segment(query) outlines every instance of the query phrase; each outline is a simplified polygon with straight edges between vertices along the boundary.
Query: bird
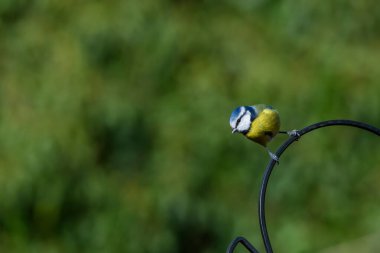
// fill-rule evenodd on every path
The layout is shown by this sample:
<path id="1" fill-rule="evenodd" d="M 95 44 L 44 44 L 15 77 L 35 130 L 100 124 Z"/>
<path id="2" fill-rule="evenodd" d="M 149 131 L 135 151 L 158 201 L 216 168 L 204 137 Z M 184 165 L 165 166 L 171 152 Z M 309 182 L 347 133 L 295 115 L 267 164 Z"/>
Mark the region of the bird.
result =
<path id="1" fill-rule="evenodd" d="M 286 131 L 280 131 L 280 117 L 278 111 L 269 105 L 263 104 L 256 104 L 258 105 L 244 106 L 240 106 L 235 109 L 232 113 L 230 117 L 230 125 L 232 129 L 232 133 L 240 133 L 249 139 L 259 144 L 265 148 L 269 155 L 272 159 L 279 163 L 279 158 L 273 153 L 268 149 L 267 144 L 279 133 L 285 133 L 291 136 L 299 136 L 298 130 Z"/>

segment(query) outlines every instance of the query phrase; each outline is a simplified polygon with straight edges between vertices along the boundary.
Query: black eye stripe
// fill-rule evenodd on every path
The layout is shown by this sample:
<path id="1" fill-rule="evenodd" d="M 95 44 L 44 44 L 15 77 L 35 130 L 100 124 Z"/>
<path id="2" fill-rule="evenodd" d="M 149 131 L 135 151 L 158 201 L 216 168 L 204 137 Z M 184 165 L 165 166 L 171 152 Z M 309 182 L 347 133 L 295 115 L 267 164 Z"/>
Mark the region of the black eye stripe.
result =
<path id="1" fill-rule="evenodd" d="M 236 126 L 237 127 L 241 121 L 243 117 L 249 113 L 250 113 L 248 110 L 244 112 L 242 116 L 237 119 Z M 251 114 L 251 119 L 252 117 L 252 112 Z"/>

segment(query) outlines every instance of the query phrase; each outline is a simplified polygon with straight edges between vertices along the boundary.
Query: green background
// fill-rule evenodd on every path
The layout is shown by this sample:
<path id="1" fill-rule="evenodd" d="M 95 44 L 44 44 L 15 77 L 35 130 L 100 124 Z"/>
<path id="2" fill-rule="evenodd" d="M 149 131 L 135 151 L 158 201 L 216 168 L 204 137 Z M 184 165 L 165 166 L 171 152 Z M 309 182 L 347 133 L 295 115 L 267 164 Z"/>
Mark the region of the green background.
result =
<path id="1" fill-rule="evenodd" d="M 321 120 L 345 118 L 380 126 L 380 10 L 378 1 L 256 0 L 155 0 L 123 1 L 1 0 L 0 9 L 0 252 L 166 252 L 224 252 L 232 239 L 239 234 L 246 237 L 264 253 L 257 216 L 257 200 L 261 177 L 270 157 L 263 148 L 239 135 L 232 135 L 228 121 L 231 112 L 236 106 L 268 103 L 280 111 L 283 130 L 299 129 Z M 334 127 L 316 131 L 305 136 L 284 154 L 270 181 L 267 199 L 267 219 L 269 231 L 275 252 L 340 252 L 359 252 L 378 252 L 380 227 L 380 141 L 374 135 L 352 128 Z M 269 146 L 274 152 L 287 136 L 278 136 Z M 239 247 L 236 252 L 247 252 Z"/>

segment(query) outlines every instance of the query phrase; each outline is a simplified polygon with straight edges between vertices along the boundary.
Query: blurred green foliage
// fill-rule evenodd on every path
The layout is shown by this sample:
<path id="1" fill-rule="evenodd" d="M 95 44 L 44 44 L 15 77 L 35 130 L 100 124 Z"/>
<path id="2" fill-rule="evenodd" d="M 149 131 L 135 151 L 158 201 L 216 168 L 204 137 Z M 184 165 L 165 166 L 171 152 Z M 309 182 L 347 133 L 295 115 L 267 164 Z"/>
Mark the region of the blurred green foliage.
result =
<path id="1" fill-rule="evenodd" d="M 269 159 L 264 149 L 240 136 L 231 135 L 228 121 L 230 113 L 236 106 L 263 103 L 271 104 L 281 112 L 283 130 L 301 128 L 317 121 L 338 118 L 348 118 L 380 126 L 380 8 L 375 0 L 356 1 L 232 0 L 171 0 L 110 1 L 2 0 L 0 7 L 0 252 L 224 252 L 229 242 L 237 235 L 247 236 L 255 246 L 263 250 L 256 213 L 258 190 L 263 171 Z M 313 252 L 380 231 L 380 146 L 379 139 L 359 130 L 338 127 L 333 129 L 323 129 L 306 136 L 285 153 L 269 185 L 267 214 L 268 226 L 275 250 L 279 252 Z M 279 136 L 270 146 L 273 151 L 286 138 Z"/>

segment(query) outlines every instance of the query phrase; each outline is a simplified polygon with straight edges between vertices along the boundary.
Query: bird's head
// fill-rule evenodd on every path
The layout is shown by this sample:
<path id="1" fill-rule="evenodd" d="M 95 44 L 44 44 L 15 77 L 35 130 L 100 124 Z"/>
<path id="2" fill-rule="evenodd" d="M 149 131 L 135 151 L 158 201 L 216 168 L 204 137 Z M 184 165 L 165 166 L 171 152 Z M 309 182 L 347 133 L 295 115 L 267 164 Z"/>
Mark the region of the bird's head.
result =
<path id="1" fill-rule="evenodd" d="M 230 125 L 232 129 L 232 133 L 239 132 L 243 134 L 247 134 L 250 128 L 253 121 L 257 116 L 257 112 L 255 107 L 253 106 L 240 106 L 233 111 L 230 117 Z"/>

